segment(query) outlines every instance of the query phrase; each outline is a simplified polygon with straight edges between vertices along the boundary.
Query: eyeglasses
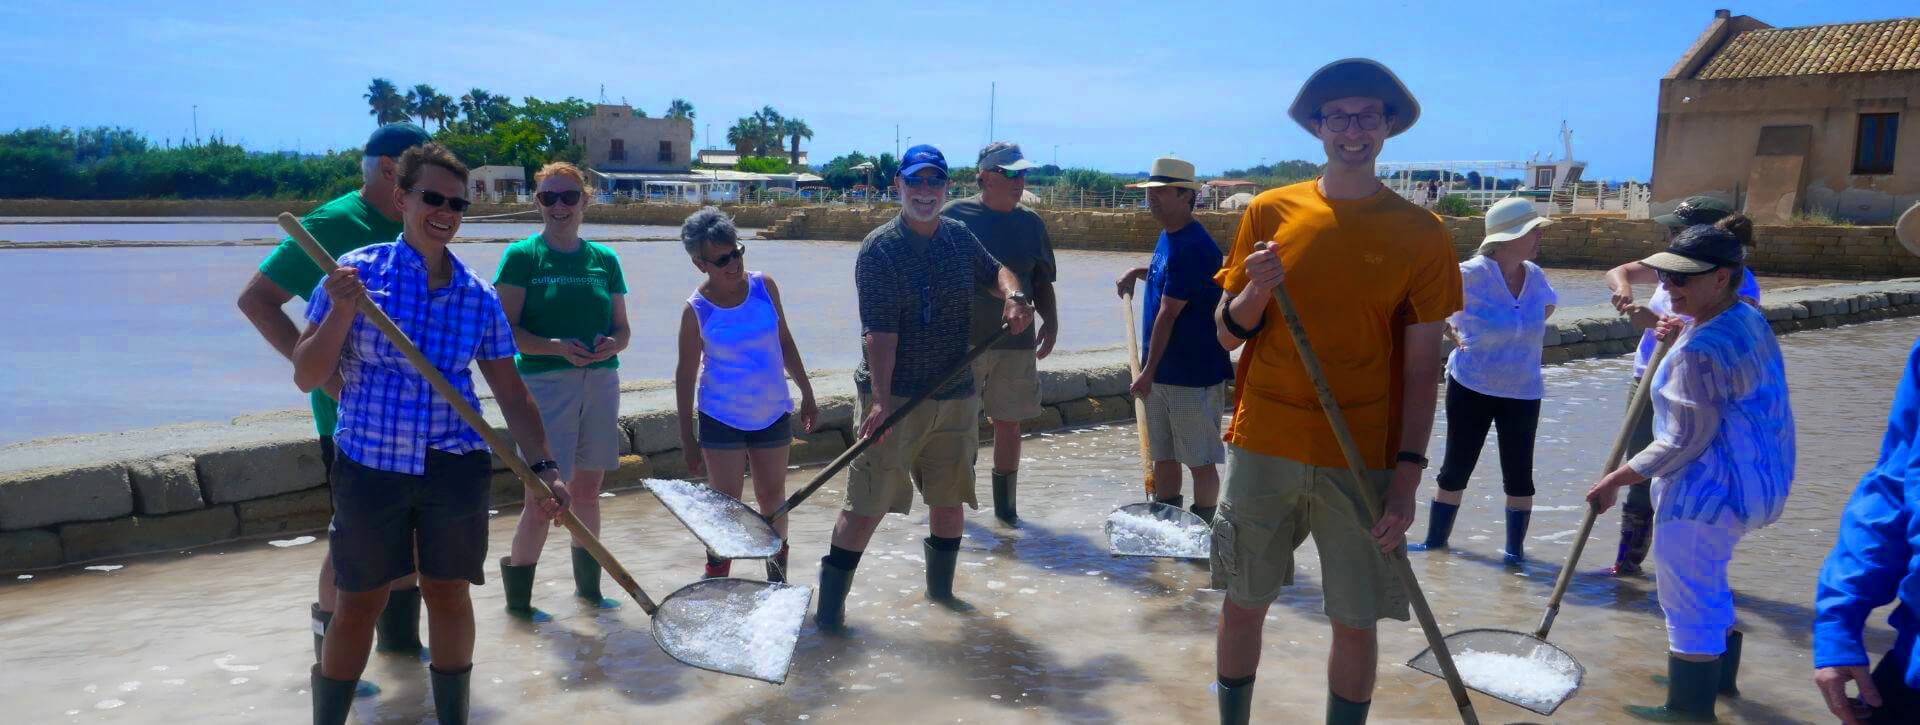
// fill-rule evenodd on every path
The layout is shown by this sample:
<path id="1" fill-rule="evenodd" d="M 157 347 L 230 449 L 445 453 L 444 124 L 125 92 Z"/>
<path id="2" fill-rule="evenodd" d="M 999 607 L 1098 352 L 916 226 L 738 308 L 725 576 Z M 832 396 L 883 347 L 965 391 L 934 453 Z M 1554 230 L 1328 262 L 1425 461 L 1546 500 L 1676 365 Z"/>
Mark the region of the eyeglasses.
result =
<path id="1" fill-rule="evenodd" d="M 948 180 L 946 176 L 922 176 L 915 175 L 901 177 L 906 186 L 914 188 L 923 187 L 935 187 L 947 185 Z"/>
<path id="2" fill-rule="evenodd" d="M 1000 168 L 992 170 L 1008 179 L 1021 179 L 1025 177 L 1029 169 L 1011 170 Z"/>
<path id="3" fill-rule="evenodd" d="M 579 190 L 568 190 L 560 192 L 545 191 L 536 193 L 537 201 L 543 206 L 554 206 L 557 202 L 569 206 L 578 205 L 583 193 Z"/>
<path id="4" fill-rule="evenodd" d="M 1658 270 L 1658 278 L 1665 285 L 1676 287 L 1685 286 L 1696 277 L 1710 273 L 1714 270 L 1710 269 L 1705 271 L 1693 273 L 1681 273 Z"/>
<path id="5" fill-rule="evenodd" d="M 1360 129 L 1370 131 L 1378 129 L 1381 125 L 1385 118 L 1384 114 L 1377 112 L 1365 112 L 1357 114 L 1338 113 L 1321 116 L 1321 122 L 1326 130 L 1334 132 L 1344 132 L 1353 124 L 1357 123 Z"/>
<path id="6" fill-rule="evenodd" d="M 717 268 L 724 268 L 728 266 L 736 259 L 743 258 L 746 251 L 745 245 L 737 243 L 734 251 L 722 255 L 716 259 L 709 259 L 702 256 L 702 260 L 711 265 Z"/>
<path id="7" fill-rule="evenodd" d="M 438 207 L 445 206 L 455 213 L 462 213 L 469 208 L 472 202 L 467 199 L 459 197 L 449 197 L 438 192 L 429 190 L 418 190 L 421 200 L 431 207 Z M 408 189 L 409 193 L 417 190 Z"/>

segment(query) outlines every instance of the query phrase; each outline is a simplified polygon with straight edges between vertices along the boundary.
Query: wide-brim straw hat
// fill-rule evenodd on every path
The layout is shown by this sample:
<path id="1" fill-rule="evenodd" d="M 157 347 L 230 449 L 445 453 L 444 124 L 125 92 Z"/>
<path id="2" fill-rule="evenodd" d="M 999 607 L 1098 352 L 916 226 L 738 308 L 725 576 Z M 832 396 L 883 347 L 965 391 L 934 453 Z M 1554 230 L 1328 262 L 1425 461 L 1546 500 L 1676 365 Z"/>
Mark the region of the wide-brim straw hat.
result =
<path id="1" fill-rule="evenodd" d="M 1553 223 L 1551 218 L 1540 215 L 1531 200 L 1520 197 L 1509 197 L 1498 202 L 1488 209 L 1485 218 L 1486 233 L 1477 253 L 1482 255 L 1491 253 L 1506 242 L 1523 236 L 1535 229 Z"/>
<path id="2" fill-rule="evenodd" d="M 1389 68 L 1374 60 L 1362 58 L 1350 58 L 1333 62 L 1317 70 L 1302 86 L 1288 110 L 1289 115 L 1310 134 L 1316 134 L 1314 123 L 1321 107 L 1329 101 L 1352 97 L 1380 98 L 1393 115 L 1388 120 L 1388 137 L 1399 135 L 1413 126 L 1421 114 L 1420 105 L 1408 89 Z"/>
<path id="3" fill-rule="evenodd" d="M 1190 162 L 1169 156 L 1156 159 L 1151 166 L 1148 180 L 1139 183 L 1128 185 L 1133 188 L 1150 188 L 1166 186 L 1195 190 L 1199 190 L 1204 186 L 1196 178 L 1195 166 Z"/>
<path id="4" fill-rule="evenodd" d="M 1905 249 L 1911 254 L 1920 255 L 1920 203 L 1917 203 L 1903 214 L 1898 221 L 1895 228 L 1896 236 Z"/>

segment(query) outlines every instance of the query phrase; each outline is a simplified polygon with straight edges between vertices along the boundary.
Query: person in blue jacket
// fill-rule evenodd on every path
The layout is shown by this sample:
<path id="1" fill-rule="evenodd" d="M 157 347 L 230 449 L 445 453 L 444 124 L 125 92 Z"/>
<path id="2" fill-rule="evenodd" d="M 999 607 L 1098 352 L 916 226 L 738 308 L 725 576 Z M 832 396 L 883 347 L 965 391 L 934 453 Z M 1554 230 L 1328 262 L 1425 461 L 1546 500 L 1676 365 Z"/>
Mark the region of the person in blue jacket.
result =
<path id="1" fill-rule="evenodd" d="M 1814 627 L 1814 679 L 1833 715 L 1845 723 L 1920 723 L 1920 663 L 1914 659 L 1916 639 L 1920 637 L 1920 615 L 1913 606 L 1920 601 L 1920 481 L 1915 481 L 1916 436 L 1920 436 L 1920 341 L 1916 341 L 1892 404 L 1879 461 L 1863 477 L 1845 509 L 1835 544 L 1821 570 L 1817 585 Z M 1869 657 L 1863 639 L 1864 626 L 1873 610 L 1898 598 L 1900 602 L 1888 619 L 1897 634 L 1894 645 L 1869 672 Z M 1901 242 L 1913 253 L 1920 244 L 1920 204 L 1903 214 L 1897 229 Z M 1859 695 L 1856 701 L 1847 697 L 1847 683 L 1855 682 Z"/>

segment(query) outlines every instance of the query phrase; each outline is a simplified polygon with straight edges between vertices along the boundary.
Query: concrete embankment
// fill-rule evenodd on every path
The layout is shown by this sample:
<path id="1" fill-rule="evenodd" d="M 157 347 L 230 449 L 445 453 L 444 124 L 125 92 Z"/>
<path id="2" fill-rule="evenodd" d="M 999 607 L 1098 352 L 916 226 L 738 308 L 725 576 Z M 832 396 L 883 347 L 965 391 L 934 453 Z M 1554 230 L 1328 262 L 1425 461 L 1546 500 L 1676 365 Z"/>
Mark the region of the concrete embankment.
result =
<path id="1" fill-rule="evenodd" d="M 241 417 L 228 424 L 203 424 L 33 441 L 0 449 L 0 572 L 27 571 L 141 552 L 187 549 L 232 539 L 277 536 L 324 529 L 330 512 L 329 497 L 310 420 L 296 413 Z M 1123 351 L 1109 349 L 1059 353 L 1042 363 L 1042 395 L 1046 413 L 1022 426 L 1031 433 L 1129 419 L 1134 411 L 1126 393 L 1129 378 Z M 1769 292 L 1762 307 L 1778 333 L 1785 333 L 1920 314 L 1920 278 L 1884 282 L 1826 285 Z M 687 473 L 679 442 L 671 386 L 651 381 L 632 383 L 622 397 L 622 466 L 608 477 L 608 488 L 632 487 L 647 477 L 683 477 Z M 1603 306 L 1560 309 L 1546 332 L 1544 362 L 1551 364 L 1631 352 L 1640 336 L 1626 321 Z M 816 431 L 796 437 L 792 458 L 795 464 L 825 461 L 844 451 L 853 440 L 854 403 L 847 371 L 831 371 L 814 376 L 821 412 Z M 497 504 L 518 501 L 521 486 L 496 459 L 493 493 Z M 502 427 L 498 411 L 487 401 L 488 420 Z"/>

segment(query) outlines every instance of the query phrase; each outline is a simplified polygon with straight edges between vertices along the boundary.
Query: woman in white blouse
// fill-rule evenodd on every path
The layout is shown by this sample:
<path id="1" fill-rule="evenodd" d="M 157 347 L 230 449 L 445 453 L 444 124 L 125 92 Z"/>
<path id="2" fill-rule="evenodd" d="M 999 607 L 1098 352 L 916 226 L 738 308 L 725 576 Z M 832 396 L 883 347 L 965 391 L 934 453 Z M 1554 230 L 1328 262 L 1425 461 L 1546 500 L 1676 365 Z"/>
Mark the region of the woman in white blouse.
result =
<path id="1" fill-rule="evenodd" d="M 1523 543 L 1531 517 L 1533 489 L 1533 456 L 1543 388 L 1541 358 L 1545 321 L 1552 313 L 1558 297 L 1541 269 L 1530 260 L 1537 256 L 1542 229 L 1552 221 L 1538 214 L 1528 199 L 1513 197 L 1495 204 L 1486 215 L 1487 234 L 1476 255 L 1460 265 L 1465 307 L 1450 317 L 1448 330 L 1456 345 L 1449 358 L 1445 409 L 1447 425 L 1446 452 L 1438 477 L 1439 490 L 1431 502 L 1426 542 L 1409 546 L 1414 550 L 1446 548 L 1466 488 L 1490 429 L 1496 427 L 1506 503 L 1506 563 L 1516 564 L 1524 560 Z"/>
<path id="2" fill-rule="evenodd" d="M 1744 534 L 1770 524 L 1781 516 L 1795 470 L 1795 433 L 1782 356 L 1771 328 L 1759 310 L 1739 297 L 1745 251 L 1736 233 L 1701 224 L 1684 230 L 1665 251 L 1641 262 L 1658 273 L 1677 316 L 1661 322 L 1661 337 L 1677 336 L 1665 360 L 1652 371 L 1655 442 L 1594 485 L 1586 498 L 1601 512 L 1613 505 L 1621 488 L 1652 478 L 1655 493 L 1653 551 L 1659 600 L 1666 617 L 1670 652 L 1667 702 L 1663 707 L 1627 706 L 1627 713 L 1649 720 L 1712 720 L 1716 694 L 1738 694 L 1735 682 L 1742 647 L 1727 572 L 1734 546 Z"/>

